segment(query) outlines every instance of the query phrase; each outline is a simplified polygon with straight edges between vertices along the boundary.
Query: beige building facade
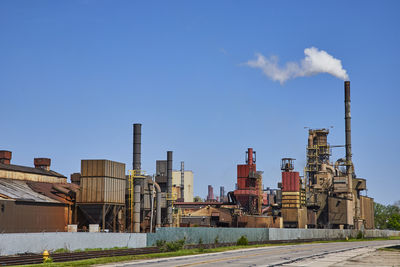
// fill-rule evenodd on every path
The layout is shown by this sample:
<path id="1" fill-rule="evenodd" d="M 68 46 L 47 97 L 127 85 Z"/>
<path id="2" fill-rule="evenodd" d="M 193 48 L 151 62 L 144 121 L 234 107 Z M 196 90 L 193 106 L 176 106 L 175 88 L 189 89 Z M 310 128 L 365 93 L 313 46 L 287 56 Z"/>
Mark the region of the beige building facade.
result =
<path id="1" fill-rule="evenodd" d="M 185 170 L 184 173 L 184 201 L 187 202 L 193 202 L 193 197 L 194 199 L 193 192 L 193 176 L 194 178 L 193 172 L 189 170 Z M 175 188 L 181 187 L 181 171 L 179 171 L 173 170 L 172 175 L 172 183 Z M 180 193 L 178 193 L 178 198 L 180 198 Z"/>

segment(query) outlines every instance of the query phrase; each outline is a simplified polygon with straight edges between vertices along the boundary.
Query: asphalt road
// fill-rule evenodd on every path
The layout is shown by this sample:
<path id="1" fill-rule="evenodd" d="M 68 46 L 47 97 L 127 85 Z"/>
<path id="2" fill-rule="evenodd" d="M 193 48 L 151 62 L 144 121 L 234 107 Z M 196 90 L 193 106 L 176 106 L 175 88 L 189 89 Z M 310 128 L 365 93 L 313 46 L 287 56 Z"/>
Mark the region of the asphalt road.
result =
<path id="1" fill-rule="evenodd" d="M 302 266 L 309 266 L 313 259 L 324 258 L 324 257 L 340 260 L 345 260 L 344 255 L 351 255 L 373 251 L 377 248 L 387 246 L 396 245 L 400 245 L 400 240 L 389 240 L 385 241 L 342 242 L 304 244 L 298 245 L 275 246 L 236 250 L 224 252 L 187 256 L 149 260 L 144 260 L 110 264 L 105 266 L 160 266 L 254 266 L 295 266 L 306 260 L 308 264 Z M 330 266 L 329 264 L 334 264 L 335 260 L 332 261 L 327 264 L 317 264 L 320 266 Z"/>

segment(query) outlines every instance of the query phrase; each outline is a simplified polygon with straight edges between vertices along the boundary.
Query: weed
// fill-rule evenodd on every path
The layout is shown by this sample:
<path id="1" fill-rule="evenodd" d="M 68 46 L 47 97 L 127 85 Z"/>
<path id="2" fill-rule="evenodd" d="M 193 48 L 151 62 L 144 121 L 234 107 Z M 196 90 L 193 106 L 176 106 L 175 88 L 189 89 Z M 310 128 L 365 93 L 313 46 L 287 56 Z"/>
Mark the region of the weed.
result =
<path id="1" fill-rule="evenodd" d="M 48 264 L 53 263 L 53 259 L 51 257 L 47 257 L 49 258 L 44 259 L 43 263 Z"/>
<path id="2" fill-rule="evenodd" d="M 68 253 L 71 251 L 65 248 L 59 248 L 61 249 L 57 249 L 52 252 L 53 253 Z"/>
<path id="3" fill-rule="evenodd" d="M 156 245 L 160 250 L 162 252 L 170 252 L 177 251 L 183 249 L 186 239 L 186 238 L 180 240 L 168 242 L 164 240 L 158 240 L 156 241 Z"/>
<path id="4" fill-rule="evenodd" d="M 243 235 L 243 236 L 240 237 L 237 241 L 237 245 L 240 246 L 246 246 L 248 245 L 248 241 L 247 237 Z"/>
<path id="5" fill-rule="evenodd" d="M 363 232 L 361 231 L 359 231 L 356 237 L 356 239 L 362 239 L 363 237 Z"/>

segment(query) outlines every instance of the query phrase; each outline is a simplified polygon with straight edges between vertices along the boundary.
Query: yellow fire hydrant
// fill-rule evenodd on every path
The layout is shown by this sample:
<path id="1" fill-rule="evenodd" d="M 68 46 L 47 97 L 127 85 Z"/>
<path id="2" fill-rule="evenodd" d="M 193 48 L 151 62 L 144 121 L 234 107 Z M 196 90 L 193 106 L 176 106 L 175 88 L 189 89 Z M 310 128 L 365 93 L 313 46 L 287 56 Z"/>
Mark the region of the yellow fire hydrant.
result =
<path id="1" fill-rule="evenodd" d="M 49 252 L 46 250 L 44 250 L 43 255 L 43 260 L 46 261 L 49 257 Z"/>

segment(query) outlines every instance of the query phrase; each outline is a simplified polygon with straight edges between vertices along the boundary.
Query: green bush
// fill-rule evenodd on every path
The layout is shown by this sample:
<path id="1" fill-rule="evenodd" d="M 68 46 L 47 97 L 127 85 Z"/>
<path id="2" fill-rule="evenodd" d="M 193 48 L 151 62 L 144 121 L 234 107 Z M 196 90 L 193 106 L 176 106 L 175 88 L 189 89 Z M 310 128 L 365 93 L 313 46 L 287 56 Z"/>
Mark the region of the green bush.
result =
<path id="1" fill-rule="evenodd" d="M 180 240 L 168 242 L 164 240 L 158 240 L 156 241 L 156 245 L 160 250 L 162 252 L 168 252 L 177 251 L 183 249 L 185 242 L 185 238 Z"/>
<path id="2" fill-rule="evenodd" d="M 363 238 L 363 234 L 362 231 L 359 231 L 356 237 L 358 239 L 362 239 Z"/>
<path id="3" fill-rule="evenodd" d="M 161 247 L 162 248 L 165 246 L 166 242 L 165 240 L 158 240 L 156 241 L 156 245 L 161 251 Z"/>
<path id="4" fill-rule="evenodd" d="M 198 250 L 199 252 L 203 252 L 204 251 L 204 247 L 202 238 L 199 238 L 198 244 L 199 246 L 198 245 Z"/>
<path id="5" fill-rule="evenodd" d="M 217 235 L 214 240 L 214 244 L 219 244 L 219 236 Z"/>
<path id="6" fill-rule="evenodd" d="M 248 240 L 246 236 L 241 236 L 237 241 L 237 245 L 240 246 L 244 246 L 248 245 Z"/>

